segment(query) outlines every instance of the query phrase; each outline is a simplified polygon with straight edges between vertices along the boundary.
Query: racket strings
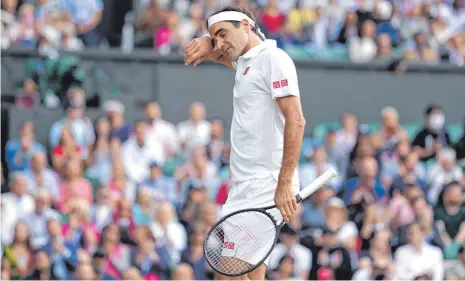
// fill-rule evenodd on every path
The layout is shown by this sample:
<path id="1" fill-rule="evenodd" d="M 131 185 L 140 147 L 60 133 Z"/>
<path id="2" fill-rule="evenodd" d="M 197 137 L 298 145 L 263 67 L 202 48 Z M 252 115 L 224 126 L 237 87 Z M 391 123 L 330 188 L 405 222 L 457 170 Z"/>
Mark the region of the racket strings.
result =
<path id="1" fill-rule="evenodd" d="M 248 271 L 260 263 L 272 248 L 276 235 L 276 228 L 274 222 L 267 216 L 261 212 L 251 211 L 249 212 L 239 213 L 228 218 L 220 224 L 215 227 L 207 238 L 205 246 L 205 255 L 212 267 L 218 271 L 227 274 L 240 274 Z M 267 229 L 270 231 L 262 232 Z"/>

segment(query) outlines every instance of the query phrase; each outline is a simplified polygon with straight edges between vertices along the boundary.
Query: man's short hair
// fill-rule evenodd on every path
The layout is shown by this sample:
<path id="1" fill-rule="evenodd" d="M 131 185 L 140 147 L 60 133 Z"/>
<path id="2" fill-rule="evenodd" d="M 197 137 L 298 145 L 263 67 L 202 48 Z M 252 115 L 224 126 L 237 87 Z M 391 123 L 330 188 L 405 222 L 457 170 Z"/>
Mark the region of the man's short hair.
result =
<path id="1" fill-rule="evenodd" d="M 435 110 L 443 111 L 442 110 L 442 109 L 439 105 L 435 104 L 430 104 L 432 105 L 429 105 L 426 109 L 424 114 L 427 116 L 428 116 Z"/>

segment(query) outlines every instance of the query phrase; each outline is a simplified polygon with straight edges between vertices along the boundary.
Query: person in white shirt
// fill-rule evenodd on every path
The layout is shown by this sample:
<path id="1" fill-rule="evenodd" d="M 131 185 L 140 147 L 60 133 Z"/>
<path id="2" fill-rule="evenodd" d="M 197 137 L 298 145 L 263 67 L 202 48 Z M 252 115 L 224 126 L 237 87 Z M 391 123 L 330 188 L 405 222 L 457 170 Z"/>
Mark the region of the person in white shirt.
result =
<path id="1" fill-rule="evenodd" d="M 182 149 L 185 151 L 185 155 L 189 155 L 192 149 L 200 145 L 205 146 L 209 143 L 211 135 L 211 123 L 205 120 L 206 114 L 206 110 L 203 104 L 199 102 L 195 102 L 191 104 L 189 109 L 190 113 L 189 119 L 180 123 L 177 125 Z"/>
<path id="2" fill-rule="evenodd" d="M 424 235 L 418 222 L 415 222 L 408 226 L 408 244 L 405 245 L 398 248 L 394 255 L 396 270 L 396 280 L 413 280 L 420 276 L 429 276 L 430 280 L 443 280 L 444 274 L 443 254 L 440 248 L 427 244 L 424 240 Z"/>
<path id="3" fill-rule="evenodd" d="M 8 246 L 12 242 L 15 226 L 20 220 L 25 218 L 29 215 L 34 212 L 35 206 L 35 202 L 33 197 L 26 193 L 26 176 L 23 174 L 18 172 L 11 175 L 10 188 L 11 192 L 6 193 L 1 196 L 1 242 Z"/>
<path id="4" fill-rule="evenodd" d="M 267 40 L 256 23 L 253 15 L 247 10 L 235 7 L 227 7 L 210 16 L 207 21 L 209 35 L 191 40 L 185 51 L 185 64 L 196 66 L 207 58 L 227 66 L 235 71 L 235 85 L 233 91 L 233 113 L 230 138 L 231 144 L 230 166 L 232 185 L 227 200 L 222 209 L 221 217 L 240 209 L 266 206 L 276 204 L 280 212 L 276 214 L 278 220 L 282 219 L 287 223 L 297 210 L 295 195 L 299 189 L 298 173 L 296 167 L 300 154 L 305 125 L 301 104 L 297 73 L 292 59 L 282 50 L 277 47 L 276 40 Z M 269 258 L 252 272 L 236 278 L 247 278 L 251 280 L 263 280 Z M 234 242 L 238 230 L 231 225 L 231 229 L 225 229 L 225 239 Z M 266 228 L 259 228 L 263 232 L 254 234 L 267 240 L 269 235 Z M 234 255 L 235 250 L 224 249 L 222 256 L 229 257 Z M 247 261 L 238 248 L 236 259 Z M 237 222 L 238 224 L 250 223 L 252 227 L 257 228 L 256 222 Z M 230 279 L 232 278 L 218 275 L 217 279 Z"/>
<path id="5" fill-rule="evenodd" d="M 165 155 L 170 155 L 179 153 L 179 138 L 177 130 L 175 126 L 171 123 L 162 119 L 162 113 L 160 105 L 156 102 L 151 102 L 146 105 L 145 110 L 145 116 L 148 123 L 148 133 L 149 143 L 153 140 L 157 141 L 162 144 L 164 151 Z"/>
<path id="6" fill-rule="evenodd" d="M 129 180 L 135 183 L 141 183 L 148 178 L 150 173 L 149 166 L 150 163 L 155 162 L 162 164 L 164 163 L 165 158 L 162 147 L 159 143 L 154 141 L 148 142 L 147 137 L 147 124 L 141 120 L 134 123 L 134 134 L 123 144 L 122 151 L 122 163 L 123 163 L 125 172 Z"/>

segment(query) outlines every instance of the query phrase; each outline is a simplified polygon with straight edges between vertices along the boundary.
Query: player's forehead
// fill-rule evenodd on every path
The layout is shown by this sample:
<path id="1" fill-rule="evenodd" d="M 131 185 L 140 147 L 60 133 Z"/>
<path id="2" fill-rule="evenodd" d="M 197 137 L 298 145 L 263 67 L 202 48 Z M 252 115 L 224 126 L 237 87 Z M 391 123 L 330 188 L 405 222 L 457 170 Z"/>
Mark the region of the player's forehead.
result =
<path id="1" fill-rule="evenodd" d="M 212 38 L 218 36 L 221 31 L 229 31 L 235 28 L 233 24 L 229 22 L 217 22 L 212 25 L 209 30 L 210 35 Z"/>

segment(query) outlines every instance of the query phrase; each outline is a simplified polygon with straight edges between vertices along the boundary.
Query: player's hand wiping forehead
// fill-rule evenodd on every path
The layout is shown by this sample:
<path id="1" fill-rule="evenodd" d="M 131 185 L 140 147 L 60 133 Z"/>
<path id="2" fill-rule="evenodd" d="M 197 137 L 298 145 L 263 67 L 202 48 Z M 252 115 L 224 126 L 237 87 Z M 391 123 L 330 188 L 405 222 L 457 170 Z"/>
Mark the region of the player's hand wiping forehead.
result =
<path id="1" fill-rule="evenodd" d="M 207 37 L 203 37 L 201 38 L 196 38 L 189 42 L 185 49 L 184 57 L 185 65 L 191 65 L 194 67 L 206 60 L 209 57 L 213 50 L 213 45 L 212 47 L 211 39 Z"/>

